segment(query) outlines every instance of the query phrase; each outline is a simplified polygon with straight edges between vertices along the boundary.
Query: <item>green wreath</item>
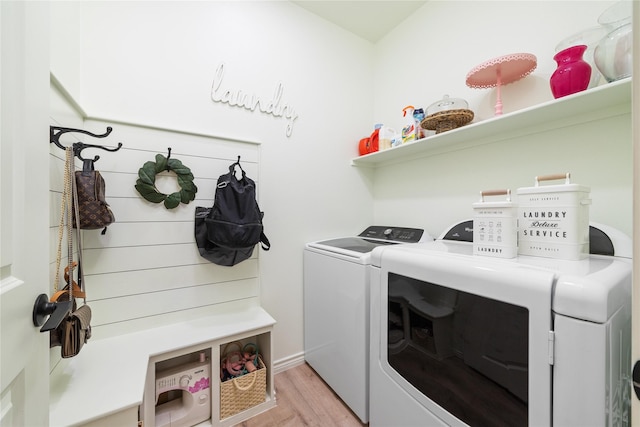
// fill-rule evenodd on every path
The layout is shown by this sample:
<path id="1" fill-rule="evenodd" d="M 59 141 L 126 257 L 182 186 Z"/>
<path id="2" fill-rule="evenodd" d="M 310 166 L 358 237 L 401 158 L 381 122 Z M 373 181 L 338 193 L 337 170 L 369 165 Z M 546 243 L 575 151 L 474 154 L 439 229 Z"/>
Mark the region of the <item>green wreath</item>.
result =
<path id="1" fill-rule="evenodd" d="M 158 153 L 155 157 L 156 162 L 148 161 L 139 170 L 139 178 L 136 182 L 135 188 L 143 198 L 153 203 L 159 203 L 164 202 L 165 207 L 168 209 L 176 208 L 181 202 L 187 204 L 195 199 L 197 188 L 193 182 L 194 177 L 189 168 L 183 165 L 180 160 L 170 158 L 170 150 L 167 158 Z M 159 192 L 155 185 L 155 178 L 157 174 L 166 170 L 174 172 L 177 177 L 177 182 L 181 189 L 179 192 L 175 192 L 168 195 Z"/>

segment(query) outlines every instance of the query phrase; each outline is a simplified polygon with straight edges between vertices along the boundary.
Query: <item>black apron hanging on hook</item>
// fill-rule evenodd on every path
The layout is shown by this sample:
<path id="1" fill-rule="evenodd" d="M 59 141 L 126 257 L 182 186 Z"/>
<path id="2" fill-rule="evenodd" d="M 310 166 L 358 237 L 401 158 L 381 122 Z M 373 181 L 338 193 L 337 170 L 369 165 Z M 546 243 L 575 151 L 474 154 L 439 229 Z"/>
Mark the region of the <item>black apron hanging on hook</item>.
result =
<path id="1" fill-rule="evenodd" d="M 224 266 L 233 266 L 251 257 L 256 244 L 260 243 L 263 250 L 270 250 L 270 243 L 264 232 L 262 220 L 264 214 L 260 210 L 255 197 L 255 182 L 246 176 L 245 172 L 240 165 L 240 157 L 238 161 L 229 167 L 229 172 L 220 176 L 217 182 L 214 204 L 211 208 L 201 207 L 196 207 L 195 218 L 195 239 L 201 256 L 213 263 Z M 241 169 L 242 177 L 238 180 L 235 173 L 236 165 Z"/>

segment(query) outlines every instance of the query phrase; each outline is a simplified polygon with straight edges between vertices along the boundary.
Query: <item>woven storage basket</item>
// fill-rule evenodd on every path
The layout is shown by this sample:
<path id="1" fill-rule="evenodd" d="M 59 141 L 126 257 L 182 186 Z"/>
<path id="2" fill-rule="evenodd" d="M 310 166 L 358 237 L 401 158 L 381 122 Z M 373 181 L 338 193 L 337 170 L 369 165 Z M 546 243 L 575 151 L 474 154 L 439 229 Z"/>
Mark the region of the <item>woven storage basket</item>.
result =
<path id="1" fill-rule="evenodd" d="M 251 373 L 220 383 L 220 420 L 224 419 L 262 403 L 266 401 L 266 366 L 260 357 L 258 357 L 259 365 L 257 370 Z"/>

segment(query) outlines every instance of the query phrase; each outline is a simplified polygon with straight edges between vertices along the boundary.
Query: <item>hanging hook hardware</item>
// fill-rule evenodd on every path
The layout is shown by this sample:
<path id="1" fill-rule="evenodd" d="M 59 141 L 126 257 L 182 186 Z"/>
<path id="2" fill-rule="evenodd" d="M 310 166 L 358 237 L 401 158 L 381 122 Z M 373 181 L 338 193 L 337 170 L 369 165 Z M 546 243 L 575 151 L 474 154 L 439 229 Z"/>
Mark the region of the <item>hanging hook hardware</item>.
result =
<path id="1" fill-rule="evenodd" d="M 50 126 L 50 143 L 53 143 L 62 150 L 66 150 L 66 147 L 61 144 L 59 140 L 62 135 L 69 132 L 80 133 L 96 138 L 106 138 L 112 131 L 112 127 L 107 127 L 105 134 L 95 134 L 86 130 L 71 128 L 54 126 Z M 97 155 L 92 159 L 86 159 L 81 156 L 81 152 L 86 148 L 96 148 L 111 152 L 117 152 L 122 146 L 121 141 L 116 148 L 110 148 L 100 145 L 88 144 L 81 142 L 77 142 L 72 144 L 74 156 L 83 161 L 84 164 L 83 169 L 85 169 L 89 166 L 87 162 L 91 162 L 91 171 L 93 167 L 92 163 L 101 158 Z"/>
<path id="2" fill-rule="evenodd" d="M 243 178 L 245 174 L 245 172 L 240 163 L 241 156 L 239 154 L 237 161 L 234 163 L 229 167 L 230 171 L 235 173 L 235 168 L 237 165 L 242 173 Z"/>
<path id="3" fill-rule="evenodd" d="M 171 170 L 168 162 L 170 158 L 171 154 L 171 147 L 168 147 L 168 153 L 166 158 L 167 160 L 167 164 L 165 168 L 166 171 L 170 171 Z"/>

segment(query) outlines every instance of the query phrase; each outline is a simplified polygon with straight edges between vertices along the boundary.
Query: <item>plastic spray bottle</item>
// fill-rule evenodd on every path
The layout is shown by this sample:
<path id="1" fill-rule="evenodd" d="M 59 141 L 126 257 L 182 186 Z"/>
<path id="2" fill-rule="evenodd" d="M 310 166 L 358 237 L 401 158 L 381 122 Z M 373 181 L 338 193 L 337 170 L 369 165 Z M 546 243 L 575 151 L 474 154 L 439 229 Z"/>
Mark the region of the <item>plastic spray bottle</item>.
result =
<path id="1" fill-rule="evenodd" d="M 417 128 L 414 116 L 414 106 L 409 105 L 403 109 L 403 116 L 405 119 L 405 123 L 402 129 L 402 144 L 414 141 L 417 139 Z"/>
<path id="2" fill-rule="evenodd" d="M 416 139 L 421 139 L 425 137 L 426 137 L 426 130 L 421 127 L 422 120 L 425 118 L 425 114 L 423 109 L 421 108 L 416 108 L 413 113 L 414 118 L 416 123 Z"/>

